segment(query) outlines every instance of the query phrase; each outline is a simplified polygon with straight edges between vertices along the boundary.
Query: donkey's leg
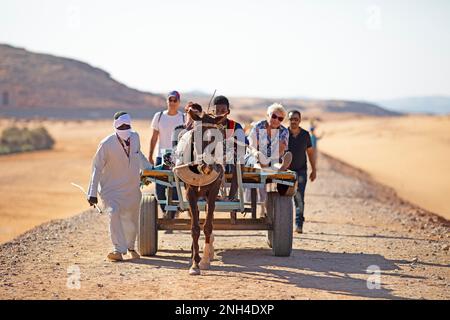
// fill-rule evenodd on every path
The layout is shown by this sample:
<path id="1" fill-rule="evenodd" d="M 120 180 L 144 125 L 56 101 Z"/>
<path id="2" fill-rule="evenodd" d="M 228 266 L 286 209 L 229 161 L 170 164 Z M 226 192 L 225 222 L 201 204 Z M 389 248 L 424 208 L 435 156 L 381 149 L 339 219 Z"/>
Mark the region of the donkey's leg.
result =
<path id="1" fill-rule="evenodd" d="M 221 179 L 218 179 L 213 187 L 209 191 L 207 195 L 207 214 L 204 226 L 205 242 L 204 250 L 202 259 L 200 263 L 200 269 L 208 269 L 210 266 L 210 261 L 214 256 L 214 250 L 213 243 L 214 239 L 213 232 L 213 224 L 215 205 L 215 201 L 219 191 L 221 183 Z"/>
<path id="2" fill-rule="evenodd" d="M 204 226 L 205 242 L 203 250 L 203 254 L 201 260 L 199 264 L 200 269 L 209 269 L 210 265 L 211 255 L 211 251 L 213 251 L 211 244 L 211 239 L 213 226 L 212 225 L 214 205 L 211 205 L 210 201 L 210 197 L 208 196 L 207 214 Z"/>
<path id="3" fill-rule="evenodd" d="M 191 187 L 188 188 L 187 197 L 190 205 L 191 217 L 191 233 L 193 241 L 192 242 L 192 248 L 191 252 L 192 260 L 192 266 L 190 267 L 189 274 L 194 275 L 200 275 L 199 263 L 201 259 L 199 253 L 199 247 L 198 242 L 200 235 L 199 212 L 197 204 L 197 200 L 198 198 L 195 190 Z"/>
<path id="4" fill-rule="evenodd" d="M 214 259 L 214 234 L 212 231 L 210 237 L 210 241 L 209 245 L 210 249 L 209 255 L 211 261 L 212 260 Z"/>

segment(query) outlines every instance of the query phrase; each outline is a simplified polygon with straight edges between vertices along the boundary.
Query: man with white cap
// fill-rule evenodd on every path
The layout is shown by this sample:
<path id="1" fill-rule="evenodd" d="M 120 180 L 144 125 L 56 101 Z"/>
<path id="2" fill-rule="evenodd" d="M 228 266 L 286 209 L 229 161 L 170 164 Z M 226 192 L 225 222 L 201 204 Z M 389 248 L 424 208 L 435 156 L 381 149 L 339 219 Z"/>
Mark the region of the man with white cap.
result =
<path id="1" fill-rule="evenodd" d="M 151 167 L 151 165 L 140 150 L 140 139 L 138 134 L 131 130 L 131 117 L 125 112 L 121 111 L 114 114 L 114 126 L 115 132 L 102 140 L 99 145 L 93 161 L 92 174 L 88 190 L 88 201 L 91 206 L 98 203 L 97 194 L 99 194 L 110 217 L 110 235 L 114 250 L 108 254 L 107 258 L 112 261 L 123 261 L 123 255 L 128 252 L 132 259 L 139 258 L 139 254 L 135 251 L 135 242 L 138 228 L 139 210 L 141 198 L 140 183 L 140 170 Z"/>

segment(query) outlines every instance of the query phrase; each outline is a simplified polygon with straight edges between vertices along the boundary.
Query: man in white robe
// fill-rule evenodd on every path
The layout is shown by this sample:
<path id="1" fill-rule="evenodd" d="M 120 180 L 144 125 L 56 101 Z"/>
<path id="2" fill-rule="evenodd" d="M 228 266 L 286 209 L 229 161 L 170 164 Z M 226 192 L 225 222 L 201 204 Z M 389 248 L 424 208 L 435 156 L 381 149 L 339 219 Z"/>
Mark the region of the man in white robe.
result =
<path id="1" fill-rule="evenodd" d="M 123 261 L 123 255 L 128 253 L 134 259 L 139 258 L 139 254 L 135 250 L 135 242 L 138 229 L 139 212 L 141 199 L 140 180 L 140 169 L 151 168 L 151 165 L 140 150 L 140 139 L 138 134 L 131 130 L 131 120 L 129 115 L 124 111 L 114 114 L 114 124 L 115 132 L 102 140 L 99 145 L 93 161 L 92 173 L 88 191 L 88 201 L 91 206 L 98 203 L 97 192 L 103 201 L 105 211 L 109 213 L 110 221 L 110 235 L 114 250 L 108 254 L 107 258 L 111 261 Z"/>

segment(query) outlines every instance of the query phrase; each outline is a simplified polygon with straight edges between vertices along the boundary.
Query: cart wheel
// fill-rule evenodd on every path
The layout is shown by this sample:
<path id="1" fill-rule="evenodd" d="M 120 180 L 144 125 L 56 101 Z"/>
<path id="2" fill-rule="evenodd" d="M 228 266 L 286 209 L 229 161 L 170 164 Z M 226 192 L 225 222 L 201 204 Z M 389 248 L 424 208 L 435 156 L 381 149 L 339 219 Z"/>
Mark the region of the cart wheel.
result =
<path id="1" fill-rule="evenodd" d="M 139 224 L 138 241 L 138 247 L 139 253 L 143 256 L 152 256 L 156 254 L 158 247 L 158 232 L 157 225 L 158 213 L 157 202 L 156 197 L 152 195 L 144 194 L 141 201 L 140 210 Z"/>
<path id="2" fill-rule="evenodd" d="M 273 204 L 271 200 L 270 202 L 268 197 L 266 200 L 265 207 L 265 214 L 267 218 L 267 220 L 273 227 Z M 273 244 L 273 231 L 272 229 L 267 231 L 267 243 L 270 248 L 272 248 Z"/>
<path id="3" fill-rule="evenodd" d="M 282 196 L 277 192 L 269 192 L 267 195 L 267 214 L 272 223 L 272 230 L 269 230 L 267 239 L 269 244 L 272 248 L 273 254 L 276 256 L 290 256 L 292 250 L 293 232 L 293 212 L 292 197 L 288 196 Z"/>

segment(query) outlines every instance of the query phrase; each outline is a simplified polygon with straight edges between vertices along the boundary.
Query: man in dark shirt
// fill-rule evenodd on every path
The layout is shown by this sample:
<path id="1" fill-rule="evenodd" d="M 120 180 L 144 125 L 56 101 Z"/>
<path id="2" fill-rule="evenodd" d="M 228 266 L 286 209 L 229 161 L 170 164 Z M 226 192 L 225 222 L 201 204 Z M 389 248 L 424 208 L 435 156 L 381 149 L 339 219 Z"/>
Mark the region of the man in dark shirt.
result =
<path id="1" fill-rule="evenodd" d="M 307 180 L 307 156 L 311 165 L 310 181 L 314 181 L 316 177 L 316 169 L 314 153 L 309 132 L 300 127 L 301 119 L 301 113 L 296 110 L 288 112 L 289 123 L 290 121 L 289 132 L 289 145 L 288 150 L 291 151 L 293 157 L 289 169 L 294 171 L 297 173 L 298 181 L 298 188 L 294 198 L 296 210 L 296 227 L 295 231 L 298 233 L 303 233 L 304 211 L 304 197 Z"/>
<path id="2" fill-rule="evenodd" d="M 222 115 L 226 115 L 221 124 L 225 130 L 226 138 L 234 137 L 234 141 L 241 143 L 239 148 L 235 142 L 234 147 L 234 154 L 232 163 L 227 163 L 225 166 L 225 173 L 232 173 L 232 179 L 230 188 L 228 196 L 228 200 L 233 201 L 237 201 L 236 196 L 237 196 L 238 186 L 236 166 L 238 162 L 241 163 L 241 173 L 243 170 L 243 157 L 245 154 L 245 146 L 247 143 L 242 125 L 239 123 L 230 119 L 228 119 L 227 115 L 230 114 L 230 104 L 228 99 L 224 96 L 217 96 L 214 100 L 214 113 L 218 116 Z M 224 155 L 226 150 L 224 145 Z"/>

